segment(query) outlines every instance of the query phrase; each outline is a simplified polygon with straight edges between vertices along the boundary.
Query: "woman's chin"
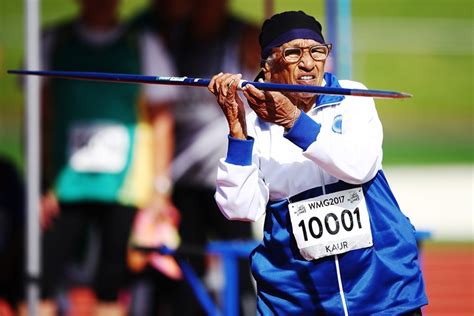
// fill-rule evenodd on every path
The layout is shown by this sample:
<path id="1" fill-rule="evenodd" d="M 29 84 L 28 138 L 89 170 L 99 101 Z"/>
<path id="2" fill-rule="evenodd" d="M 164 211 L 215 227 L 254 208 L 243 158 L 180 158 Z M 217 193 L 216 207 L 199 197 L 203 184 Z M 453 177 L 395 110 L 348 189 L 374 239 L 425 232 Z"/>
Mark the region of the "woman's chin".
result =
<path id="1" fill-rule="evenodd" d="M 299 107 L 302 104 L 308 105 L 309 104 L 313 105 L 316 99 L 316 95 L 314 93 L 302 92 L 289 92 L 284 94 L 289 98 L 291 102 Z"/>
<path id="2" fill-rule="evenodd" d="M 302 93 L 298 93 L 298 97 L 301 99 L 305 99 L 304 100 L 313 98 L 314 96 L 315 98 L 315 94 L 314 93 L 304 92 L 300 92 Z"/>

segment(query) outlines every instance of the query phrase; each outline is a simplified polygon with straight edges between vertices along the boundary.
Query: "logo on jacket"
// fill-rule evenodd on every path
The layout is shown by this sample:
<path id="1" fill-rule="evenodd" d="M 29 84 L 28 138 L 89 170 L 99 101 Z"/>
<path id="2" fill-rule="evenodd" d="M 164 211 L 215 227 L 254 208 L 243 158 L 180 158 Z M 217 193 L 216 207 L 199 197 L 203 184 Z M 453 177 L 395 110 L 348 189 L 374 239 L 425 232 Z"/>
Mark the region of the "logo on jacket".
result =
<path id="1" fill-rule="evenodd" d="M 332 126 L 332 131 L 336 133 L 342 134 L 342 115 L 340 114 L 336 116 L 335 115 Z"/>

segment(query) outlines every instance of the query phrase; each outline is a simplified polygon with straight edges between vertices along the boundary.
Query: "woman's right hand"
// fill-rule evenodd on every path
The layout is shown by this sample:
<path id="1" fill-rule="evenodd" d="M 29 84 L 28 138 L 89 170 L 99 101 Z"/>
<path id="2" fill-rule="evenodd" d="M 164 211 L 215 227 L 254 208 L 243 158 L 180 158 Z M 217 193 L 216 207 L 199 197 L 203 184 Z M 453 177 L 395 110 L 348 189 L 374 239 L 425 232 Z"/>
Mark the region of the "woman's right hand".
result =
<path id="1" fill-rule="evenodd" d="M 237 92 L 237 89 L 242 76 L 241 74 L 220 73 L 214 76 L 213 76 L 208 86 L 209 91 L 215 95 L 218 103 L 222 110 L 227 120 L 229 127 L 229 132 L 231 137 L 242 139 L 246 139 L 247 135 L 244 104 Z"/>

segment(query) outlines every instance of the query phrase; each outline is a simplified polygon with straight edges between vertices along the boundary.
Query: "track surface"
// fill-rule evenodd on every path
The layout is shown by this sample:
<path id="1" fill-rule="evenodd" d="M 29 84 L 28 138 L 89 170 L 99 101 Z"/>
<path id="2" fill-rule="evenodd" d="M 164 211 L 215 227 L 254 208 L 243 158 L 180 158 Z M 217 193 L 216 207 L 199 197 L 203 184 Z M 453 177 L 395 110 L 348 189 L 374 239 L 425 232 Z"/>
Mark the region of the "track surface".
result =
<path id="1" fill-rule="evenodd" d="M 425 314 L 431 316 L 448 316 L 452 315 L 461 316 L 474 316 L 474 248 L 471 243 L 471 247 L 467 247 L 447 249 L 442 248 L 427 249 L 423 251 L 423 267 L 427 292 L 430 304 L 424 310 Z"/>

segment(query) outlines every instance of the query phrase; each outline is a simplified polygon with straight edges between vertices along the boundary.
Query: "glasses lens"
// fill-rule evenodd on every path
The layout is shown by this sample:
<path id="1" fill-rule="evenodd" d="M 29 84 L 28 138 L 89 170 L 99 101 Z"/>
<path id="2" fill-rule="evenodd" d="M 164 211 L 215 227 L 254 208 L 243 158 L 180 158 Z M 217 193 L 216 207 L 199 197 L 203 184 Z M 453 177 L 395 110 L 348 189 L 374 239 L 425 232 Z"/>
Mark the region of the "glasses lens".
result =
<path id="1" fill-rule="evenodd" d="M 314 46 L 310 48 L 311 56 L 316 60 L 325 60 L 329 52 L 329 50 L 327 46 L 317 45 L 319 46 Z"/>
<path id="2" fill-rule="evenodd" d="M 302 52 L 300 48 L 288 48 L 284 50 L 284 58 L 288 63 L 296 62 L 300 59 Z"/>

